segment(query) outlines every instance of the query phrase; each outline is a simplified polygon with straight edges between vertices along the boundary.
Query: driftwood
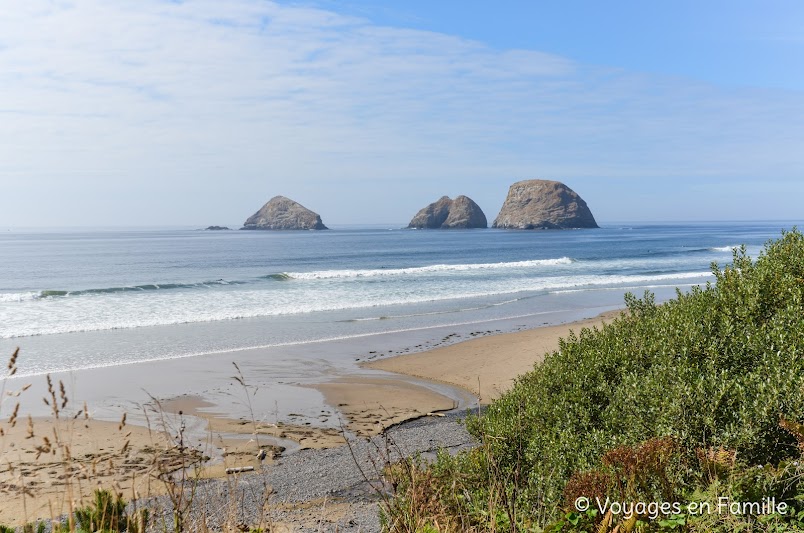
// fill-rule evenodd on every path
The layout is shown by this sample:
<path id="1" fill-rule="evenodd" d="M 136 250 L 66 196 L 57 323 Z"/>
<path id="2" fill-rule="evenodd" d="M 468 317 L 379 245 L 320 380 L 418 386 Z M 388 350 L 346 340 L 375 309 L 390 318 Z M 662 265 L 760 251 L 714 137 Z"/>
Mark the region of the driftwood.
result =
<path id="1" fill-rule="evenodd" d="M 252 466 L 245 466 L 241 467 L 234 467 L 226 468 L 225 473 L 228 474 L 233 474 L 237 473 L 254 471 L 254 467 Z"/>

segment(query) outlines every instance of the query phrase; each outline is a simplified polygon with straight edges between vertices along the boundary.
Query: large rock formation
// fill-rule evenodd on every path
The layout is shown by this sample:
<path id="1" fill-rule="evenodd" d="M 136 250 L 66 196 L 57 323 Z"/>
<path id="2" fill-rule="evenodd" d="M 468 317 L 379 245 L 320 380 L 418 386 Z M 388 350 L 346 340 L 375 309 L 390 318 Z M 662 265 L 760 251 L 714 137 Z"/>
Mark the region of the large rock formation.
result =
<path id="1" fill-rule="evenodd" d="M 453 202 L 449 210 L 449 215 L 446 220 L 442 225 L 443 228 L 488 228 L 487 218 L 481 209 L 473 200 L 466 196 L 460 195 Z"/>
<path id="2" fill-rule="evenodd" d="M 562 183 L 548 180 L 527 180 L 514 183 L 509 189 L 508 195 L 498 215 L 494 221 L 492 227 L 514 229 L 559 229 L 582 228 L 598 228 L 597 224 L 585 201 L 571 189 Z"/>
<path id="3" fill-rule="evenodd" d="M 430 204 L 418 211 L 409 224 L 407 228 L 424 229 L 429 229 L 440 228 L 449 215 L 449 210 L 453 201 L 447 196 L 443 196 L 438 200 Z"/>
<path id="4" fill-rule="evenodd" d="M 294 201 L 282 196 L 276 196 L 270 200 L 258 211 L 244 222 L 243 230 L 324 230 L 328 229 L 322 222 L 320 216 Z"/>
<path id="5" fill-rule="evenodd" d="M 461 195 L 454 200 L 444 196 L 419 211 L 413 218 L 407 228 L 426 229 L 483 228 L 487 228 L 487 220 L 485 215 L 477 204 L 468 197 Z"/>

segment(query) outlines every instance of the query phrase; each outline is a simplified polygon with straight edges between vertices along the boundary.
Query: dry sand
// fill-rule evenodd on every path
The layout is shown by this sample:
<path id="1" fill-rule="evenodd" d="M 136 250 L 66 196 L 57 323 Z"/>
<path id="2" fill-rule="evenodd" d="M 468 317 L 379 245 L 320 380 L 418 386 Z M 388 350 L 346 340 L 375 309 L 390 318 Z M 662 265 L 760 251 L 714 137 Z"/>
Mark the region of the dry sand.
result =
<path id="1" fill-rule="evenodd" d="M 487 404 L 512 386 L 516 377 L 533 369 L 534 365 L 542 361 L 546 353 L 558 349 L 559 338 L 566 338 L 571 330 L 578 332 L 583 328 L 593 328 L 620 315 L 620 311 L 611 311 L 593 318 L 562 325 L 541 327 L 519 332 L 478 338 L 424 352 L 397 356 L 364 364 L 363 367 L 399 373 L 458 386 L 478 395 L 482 404 Z"/>
<path id="2" fill-rule="evenodd" d="M 6 421 L 2 425 L 3 435 L 0 439 L 0 524 L 17 524 L 59 516 L 85 501 L 96 488 L 111 489 L 121 493 L 129 500 L 134 495 L 160 494 L 163 485 L 153 474 L 173 470 L 176 456 L 165 436 L 142 427 L 79 418 L 63 420 L 20 419 L 13 427 Z"/>
<path id="3" fill-rule="evenodd" d="M 275 442 L 287 443 L 287 439 L 299 442 L 301 448 L 324 448 L 338 445 L 344 442 L 339 430 L 231 419 L 200 411 L 214 406 L 197 396 L 189 395 L 165 401 L 148 409 L 148 427 L 124 422 L 111 422 L 61 413 L 59 418 L 19 418 L 13 423 L 7 419 L 0 426 L 0 525 L 18 525 L 57 517 L 89 503 L 96 488 L 103 488 L 121 494 L 126 500 L 164 494 L 167 487 L 161 479 L 185 466 L 190 476 L 197 478 L 223 477 L 227 468 L 270 465 L 273 459 L 285 450 Z M 256 456 L 261 449 L 267 453 L 263 461 Z M 193 429 L 202 428 L 203 435 L 193 435 Z"/>

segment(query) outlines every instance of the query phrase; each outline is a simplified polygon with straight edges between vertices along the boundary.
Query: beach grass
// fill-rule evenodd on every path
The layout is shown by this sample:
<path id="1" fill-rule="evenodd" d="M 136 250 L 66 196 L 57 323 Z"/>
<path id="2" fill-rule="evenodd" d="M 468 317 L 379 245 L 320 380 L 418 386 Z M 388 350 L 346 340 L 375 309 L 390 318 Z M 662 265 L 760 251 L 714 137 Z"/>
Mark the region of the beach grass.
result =
<path id="1" fill-rule="evenodd" d="M 252 507 L 245 522 L 239 508 L 238 495 L 245 490 L 241 485 L 242 471 L 253 471 L 256 467 L 232 468 L 217 491 L 199 490 L 209 476 L 208 465 L 212 434 L 206 444 L 189 444 L 183 412 L 169 413 L 156 398 L 142 408 L 148 427 L 129 426 L 125 412 L 117 423 L 94 420 L 86 404 L 74 410 L 65 384 L 46 375 L 47 393 L 42 400 L 50 410 L 50 416 L 36 419 L 20 414 L 21 398 L 30 391 L 30 383 L 8 391 L 9 379 L 16 374 L 20 352 L 17 348 L 9 360 L 0 391 L 0 452 L 4 461 L 0 467 L 1 531 L 108 532 L 132 532 L 155 531 L 179 533 L 189 531 L 270 531 L 272 526 L 268 510 L 271 488 L 263 484 L 251 499 Z M 272 451 L 262 449 L 256 423 L 252 423 L 254 448 L 257 452 L 257 470 Z M 242 389 L 247 400 L 254 394 L 252 388 L 235 364 L 236 375 L 233 379 Z M 228 460 L 224 451 L 224 466 Z"/>

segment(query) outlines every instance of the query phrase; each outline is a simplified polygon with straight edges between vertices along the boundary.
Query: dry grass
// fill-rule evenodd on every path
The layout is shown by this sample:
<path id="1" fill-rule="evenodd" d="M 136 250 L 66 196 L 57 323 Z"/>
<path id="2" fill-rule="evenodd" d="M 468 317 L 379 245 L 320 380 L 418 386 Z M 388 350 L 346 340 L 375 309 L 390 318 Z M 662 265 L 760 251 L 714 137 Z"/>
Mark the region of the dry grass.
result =
<path id="1" fill-rule="evenodd" d="M 41 420 L 20 414 L 21 398 L 30 388 L 30 384 L 7 390 L 18 368 L 17 362 L 20 352 L 18 348 L 10 357 L 0 390 L 0 492 L 0 522 L 25 527 L 25 531 L 35 531 L 42 518 L 64 531 L 75 532 L 99 527 L 87 517 L 99 517 L 122 505 L 126 516 L 105 523 L 104 531 L 143 531 L 149 518 L 149 530 L 179 532 L 192 531 L 274 531 L 269 515 L 270 486 L 243 482 L 243 475 L 228 475 L 222 491 L 199 490 L 208 476 L 207 469 L 213 437 L 209 435 L 205 444 L 193 446 L 188 443 L 185 414 L 169 414 L 155 398 L 142 409 L 148 427 L 129 426 L 126 412 L 116 424 L 92 419 L 86 404 L 74 410 L 65 384 L 46 376 L 47 392 L 42 399 L 50 414 Z M 251 398 L 255 392 L 235 364 L 236 374 L 233 379 L 241 386 L 248 409 L 254 420 Z M 245 523 L 237 496 L 247 490 L 260 509 L 249 509 L 250 521 Z M 256 422 L 252 422 L 254 449 L 262 451 Z M 268 453 L 262 452 L 257 459 L 257 470 Z"/>

